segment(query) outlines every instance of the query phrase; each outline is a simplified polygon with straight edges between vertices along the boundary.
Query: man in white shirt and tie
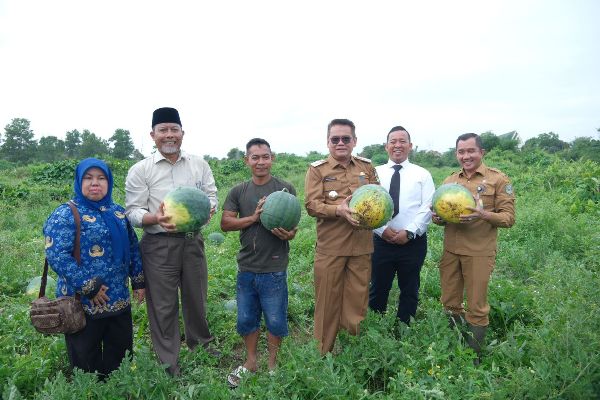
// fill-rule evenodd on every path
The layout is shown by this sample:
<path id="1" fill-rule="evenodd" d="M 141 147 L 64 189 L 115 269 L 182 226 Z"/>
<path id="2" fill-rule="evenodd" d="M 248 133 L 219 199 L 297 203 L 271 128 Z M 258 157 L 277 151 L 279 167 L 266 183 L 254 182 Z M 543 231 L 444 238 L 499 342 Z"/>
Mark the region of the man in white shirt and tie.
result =
<path id="1" fill-rule="evenodd" d="M 382 186 L 390 191 L 394 204 L 394 213 L 392 219 L 384 226 L 374 230 L 374 252 L 372 256 L 372 269 L 369 299 L 369 308 L 382 314 L 386 311 L 389 293 L 396 275 L 400 291 L 397 316 L 400 321 L 409 324 L 410 318 L 415 316 L 417 307 L 420 282 L 420 273 L 427 251 L 427 228 L 431 220 L 430 206 L 435 188 L 431 174 L 425 169 L 409 162 L 408 157 L 412 149 L 410 134 L 401 126 L 395 126 L 388 134 L 385 148 L 389 156 L 388 163 L 376 168 Z"/>

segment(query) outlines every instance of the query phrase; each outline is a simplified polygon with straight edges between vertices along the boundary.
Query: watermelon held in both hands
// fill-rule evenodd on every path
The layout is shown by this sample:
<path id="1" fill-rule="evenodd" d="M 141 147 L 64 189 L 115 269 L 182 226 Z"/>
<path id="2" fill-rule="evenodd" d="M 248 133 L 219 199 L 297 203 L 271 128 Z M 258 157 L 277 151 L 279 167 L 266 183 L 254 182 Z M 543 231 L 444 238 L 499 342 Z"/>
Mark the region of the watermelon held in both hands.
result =
<path id="1" fill-rule="evenodd" d="M 282 228 L 289 231 L 296 227 L 300 221 L 301 213 L 301 207 L 298 199 L 285 188 L 282 190 L 271 193 L 266 199 L 262 207 L 262 211 L 260 215 L 260 220 L 263 226 L 269 230 L 276 228 Z"/>
<path id="2" fill-rule="evenodd" d="M 199 229 L 209 221 L 211 206 L 210 201 L 205 193 L 194 187 L 179 187 L 169 192 L 163 200 L 164 206 L 164 214 L 171 217 L 169 222 L 175 224 L 177 232 L 195 232 L 201 230 Z"/>
<path id="3" fill-rule="evenodd" d="M 353 216 L 359 221 L 361 226 L 365 228 L 374 229 L 379 228 L 389 221 L 392 216 L 394 208 L 393 200 L 390 195 L 382 186 L 374 184 L 368 184 L 360 187 L 353 193 L 350 201 L 349 206 L 354 212 Z"/>
<path id="4" fill-rule="evenodd" d="M 476 203 L 470 191 L 460 184 L 453 183 L 441 185 L 434 193 L 432 203 L 433 211 L 446 222 L 453 223 L 458 223 L 460 215 L 467 215 L 473 212 L 466 207 L 476 207 Z"/>

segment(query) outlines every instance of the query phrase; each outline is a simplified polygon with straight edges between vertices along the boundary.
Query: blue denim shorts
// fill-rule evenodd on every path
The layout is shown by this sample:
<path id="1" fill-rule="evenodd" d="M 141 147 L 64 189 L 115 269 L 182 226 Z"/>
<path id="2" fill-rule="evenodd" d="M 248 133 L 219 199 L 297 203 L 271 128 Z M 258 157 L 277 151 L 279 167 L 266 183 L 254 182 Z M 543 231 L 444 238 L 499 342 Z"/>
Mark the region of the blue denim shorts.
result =
<path id="1" fill-rule="evenodd" d="M 264 316 L 267 329 L 273 336 L 282 337 L 288 335 L 287 314 L 288 300 L 287 271 L 268 273 L 255 273 L 247 271 L 239 271 L 237 277 L 237 330 L 240 335 L 247 336 L 260 328 L 261 314 Z"/>

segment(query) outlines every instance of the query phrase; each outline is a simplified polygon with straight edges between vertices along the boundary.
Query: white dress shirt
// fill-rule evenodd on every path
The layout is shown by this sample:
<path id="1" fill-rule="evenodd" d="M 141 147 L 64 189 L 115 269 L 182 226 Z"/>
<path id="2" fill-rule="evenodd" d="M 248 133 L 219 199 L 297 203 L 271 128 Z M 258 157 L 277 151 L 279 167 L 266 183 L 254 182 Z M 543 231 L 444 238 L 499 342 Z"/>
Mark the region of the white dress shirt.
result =
<path id="1" fill-rule="evenodd" d="M 401 163 L 402 167 L 399 172 L 400 178 L 399 213 L 385 225 L 373 231 L 380 237 L 387 227 L 396 230 L 408 230 L 419 236 L 425 234 L 428 226 L 431 221 L 431 215 L 430 207 L 435 188 L 431 174 L 425 169 L 415 164 L 412 164 L 408 159 Z M 375 167 L 382 187 L 389 191 L 389 187 L 395 163 L 390 160 L 384 165 Z"/>
<path id="2" fill-rule="evenodd" d="M 129 171 L 126 180 L 126 214 L 134 227 L 142 227 L 142 219 L 147 212 L 156 213 L 161 203 L 168 192 L 177 187 L 195 187 L 202 190 L 208 197 L 213 208 L 217 208 L 217 190 L 212 172 L 209 165 L 203 158 L 181 151 L 178 160 L 173 164 L 157 151 L 150 156 L 132 166 Z M 146 232 L 151 233 L 164 232 L 164 229 L 158 224 L 143 227 Z"/>

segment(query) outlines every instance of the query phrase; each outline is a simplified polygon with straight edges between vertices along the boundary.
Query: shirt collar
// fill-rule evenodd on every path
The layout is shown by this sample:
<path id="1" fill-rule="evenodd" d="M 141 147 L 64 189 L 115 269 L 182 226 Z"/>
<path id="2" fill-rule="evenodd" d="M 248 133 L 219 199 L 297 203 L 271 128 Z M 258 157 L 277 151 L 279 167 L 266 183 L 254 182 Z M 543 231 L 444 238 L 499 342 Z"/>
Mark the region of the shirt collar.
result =
<path id="1" fill-rule="evenodd" d="M 411 164 L 408 158 L 401 163 L 399 165 L 401 165 L 403 169 L 407 167 Z M 390 159 L 387 160 L 389 161 L 385 164 L 386 166 L 387 167 L 391 169 L 394 165 L 398 165 L 393 161 Z"/>
<path id="2" fill-rule="evenodd" d="M 487 168 L 483 162 L 482 162 L 479 167 L 475 170 L 475 174 L 478 174 L 484 176 L 487 169 Z M 465 172 L 463 168 L 461 168 L 459 174 L 462 176 L 466 176 Z"/>
<path id="3" fill-rule="evenodd" d="M 165 157 L 157 150 L 153 155 L 153 160 L 155 164 L 156 164 L 164 160 L 170 163 L 171 163 L 170 160 L 169 160 Z M 177 160 L 176 159 L 176 163 L 180 161 L 182 159 L 187 159 L 188 157 L 187 153 L 185 151 L 181 150 L 180 151 L 179 156 Z"/>
<path id="4" fill-rule="evenodd" d="M 339 165 L 343 165 L 341 163 L 334 158 L 333 157 L 330 153 L 327 158 L 327 162 L 334 168 Z M 355 164 L 355 159 L 353 155 L 351 155 L 350 163 L 353 164 Z"/>

